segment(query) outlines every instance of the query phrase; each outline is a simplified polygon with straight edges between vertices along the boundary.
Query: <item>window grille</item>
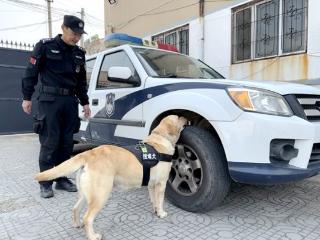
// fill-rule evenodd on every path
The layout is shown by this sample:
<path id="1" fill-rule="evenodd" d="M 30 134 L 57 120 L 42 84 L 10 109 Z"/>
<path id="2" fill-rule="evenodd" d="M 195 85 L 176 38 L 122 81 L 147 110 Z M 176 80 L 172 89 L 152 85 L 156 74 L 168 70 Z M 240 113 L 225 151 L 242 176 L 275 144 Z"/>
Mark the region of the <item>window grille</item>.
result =
<path id="1" fill-rule="evenodd" d="M 178 50 L 181 53 L 189 55 L 189 25 L 181 27 L 153 36 L 151 40 L 156 41 L 163 43 L 174 45 Z"/>
<path id="2" fill-rule="evenodd" d="M 265 0 L 261 1 L 255 1 L 251 5 L 246 4 L 246 5 L 233 10 L 233 38 L 232 49 L 233 61 L 234 63 L 275 56 L 305 52 L 307 47 L 306 41 L 307 31 L 307 0 Z"/>

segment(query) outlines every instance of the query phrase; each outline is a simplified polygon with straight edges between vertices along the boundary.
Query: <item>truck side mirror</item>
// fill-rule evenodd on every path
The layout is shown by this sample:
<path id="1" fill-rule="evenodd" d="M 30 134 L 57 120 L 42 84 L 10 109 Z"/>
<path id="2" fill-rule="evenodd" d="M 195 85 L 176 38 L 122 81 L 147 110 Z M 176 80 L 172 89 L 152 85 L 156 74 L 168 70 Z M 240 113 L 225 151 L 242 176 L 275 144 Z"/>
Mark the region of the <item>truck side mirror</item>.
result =
<path id="1" fill-rule="evenodd" d="M 110 67 L 108 71 L 108 80 L 112 82 L 116 82 L 132 84 L 135 86 L 139 86 L 140 85 L 140 81 L 133 78 L 132 72 L 131 72 L 130 68 L 126 67 L 124 67 L 112 66 L 114 67 Z"/>

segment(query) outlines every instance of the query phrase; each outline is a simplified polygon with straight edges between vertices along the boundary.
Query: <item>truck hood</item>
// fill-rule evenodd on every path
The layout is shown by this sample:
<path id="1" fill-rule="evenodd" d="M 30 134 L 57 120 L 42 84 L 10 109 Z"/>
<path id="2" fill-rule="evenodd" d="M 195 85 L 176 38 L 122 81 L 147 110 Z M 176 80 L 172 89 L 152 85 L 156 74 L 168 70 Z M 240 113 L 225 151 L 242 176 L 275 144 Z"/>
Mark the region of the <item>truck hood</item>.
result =
<path id="1" fill-rule="evenodd" d="M 221 79 L 212 81 L 212 79 L 209 80 L 205 82 L 210 82 L 221 83 L 236 86 L 248 87 L 264 89 L 278 93 L 282 95 L 291 94 L 309 94 L 320 95 L 320 89 L 310 86 L 304 84 L 292 83 L 277 81 L 270 81 L 266 80 L 262 81 L 245 81 L 235 80 Z"/>

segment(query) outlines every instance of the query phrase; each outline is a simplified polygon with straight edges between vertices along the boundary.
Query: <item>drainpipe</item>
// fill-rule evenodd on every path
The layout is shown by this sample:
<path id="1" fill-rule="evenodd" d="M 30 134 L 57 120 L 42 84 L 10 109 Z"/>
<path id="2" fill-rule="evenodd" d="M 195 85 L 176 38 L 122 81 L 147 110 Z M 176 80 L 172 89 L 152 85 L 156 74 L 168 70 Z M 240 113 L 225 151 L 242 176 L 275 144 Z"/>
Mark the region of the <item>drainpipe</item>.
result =
<path id="1" fill-rule="evenodd" d="M 203 61 L 204 61 L 204 34 L 205 34 L 204 14 L 205 1 L 203 0 L 199 0 L 199 13 L 200 31 L 200 54 L 199 58 Z"/>

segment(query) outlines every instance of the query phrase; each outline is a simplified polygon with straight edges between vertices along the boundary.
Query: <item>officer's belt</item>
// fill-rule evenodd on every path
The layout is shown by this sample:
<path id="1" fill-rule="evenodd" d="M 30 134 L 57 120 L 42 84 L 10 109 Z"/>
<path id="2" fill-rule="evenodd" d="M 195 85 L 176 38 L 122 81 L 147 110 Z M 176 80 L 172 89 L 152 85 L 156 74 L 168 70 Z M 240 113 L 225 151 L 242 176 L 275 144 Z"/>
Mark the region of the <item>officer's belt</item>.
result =
<path id="1" fill-rule="evenodd" d="M 40 88 L 40 92 L 45 93 L 57 95 L 68 96 L 73 96 L 75 94 L 74 90 L 70 89 L 62 88 L 47 86 L 41 86 Z"/>

